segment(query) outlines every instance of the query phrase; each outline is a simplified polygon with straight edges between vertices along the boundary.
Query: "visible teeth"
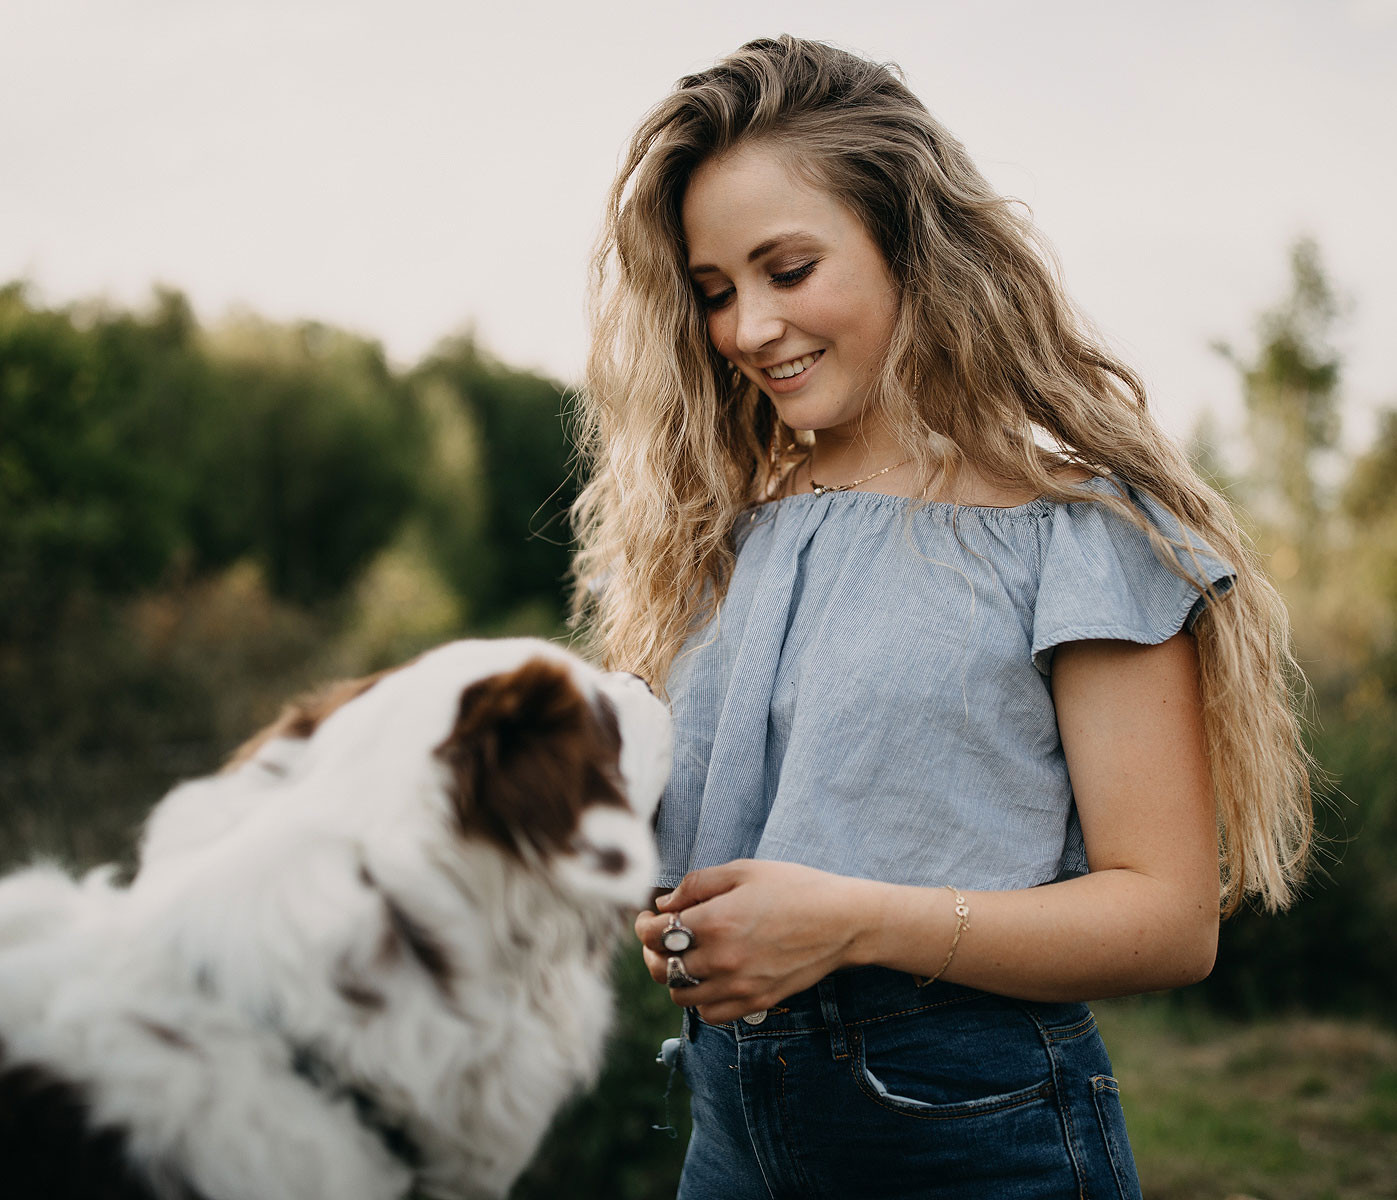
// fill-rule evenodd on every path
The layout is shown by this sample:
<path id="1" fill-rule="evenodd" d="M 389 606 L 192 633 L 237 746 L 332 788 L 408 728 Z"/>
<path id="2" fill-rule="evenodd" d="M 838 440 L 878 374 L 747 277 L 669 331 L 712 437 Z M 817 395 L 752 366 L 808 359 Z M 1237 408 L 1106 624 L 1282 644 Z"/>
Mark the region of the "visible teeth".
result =
<path id="1" fill-rule="evenodd" d="M 768 376 L 774 379 L 783 379 L 795 376 L 807 369 L 816 361 L 817 355 L 810 354 L 796 360 L 765 369 Z"/>

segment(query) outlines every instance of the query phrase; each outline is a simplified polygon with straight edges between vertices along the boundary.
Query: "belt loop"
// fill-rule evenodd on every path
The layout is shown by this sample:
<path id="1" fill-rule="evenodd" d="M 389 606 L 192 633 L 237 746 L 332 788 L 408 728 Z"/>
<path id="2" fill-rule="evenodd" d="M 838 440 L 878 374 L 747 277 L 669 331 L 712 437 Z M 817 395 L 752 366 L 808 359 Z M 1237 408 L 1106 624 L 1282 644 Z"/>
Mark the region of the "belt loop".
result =
<path id="1" fill-rule="evenodd" d="M 817 983 L 821 1010 L 830 1038 L 833 1057 L 837 1060 L 848 1056 L 844 1026 L 838 1010 L 835 981 L 829 975 Z"/>

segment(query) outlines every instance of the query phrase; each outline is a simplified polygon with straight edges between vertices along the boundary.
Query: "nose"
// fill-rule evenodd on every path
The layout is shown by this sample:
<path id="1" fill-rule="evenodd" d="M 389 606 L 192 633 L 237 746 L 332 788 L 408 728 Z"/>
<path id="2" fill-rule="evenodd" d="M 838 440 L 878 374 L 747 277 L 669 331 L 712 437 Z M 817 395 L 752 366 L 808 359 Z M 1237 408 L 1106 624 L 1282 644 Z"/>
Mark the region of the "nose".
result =
<path id="1" fill-rule="evenodd" d="M 741 353 L 749 355 L 757 352 L 764 346 L 780 338 L 785 331 L 785 323 L 778 306 L 777 298 L 759 291 L 735 298 L 736 318 L 734 340 L 737 348 Z"/>

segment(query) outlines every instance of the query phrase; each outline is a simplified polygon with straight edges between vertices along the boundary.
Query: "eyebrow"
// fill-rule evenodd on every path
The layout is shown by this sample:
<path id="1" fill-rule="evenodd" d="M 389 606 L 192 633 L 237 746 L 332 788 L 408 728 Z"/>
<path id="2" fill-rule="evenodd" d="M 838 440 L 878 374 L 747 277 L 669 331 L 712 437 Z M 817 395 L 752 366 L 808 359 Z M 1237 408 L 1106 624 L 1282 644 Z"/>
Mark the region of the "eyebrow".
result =
<path id="1" fill-rule="evenodd" d="M 767 239 L 748 252 L 747 259 L 749 263 L 754 262 L 783 243 L 802 239 L 813 240 L 815 235 L 806 231 L 791 231 L 780 233 Z M 709 273 L 720 273 L 719 268 L 710 264 L 699 264 L 688 267 L 690 275 L 697 275 Z"/>

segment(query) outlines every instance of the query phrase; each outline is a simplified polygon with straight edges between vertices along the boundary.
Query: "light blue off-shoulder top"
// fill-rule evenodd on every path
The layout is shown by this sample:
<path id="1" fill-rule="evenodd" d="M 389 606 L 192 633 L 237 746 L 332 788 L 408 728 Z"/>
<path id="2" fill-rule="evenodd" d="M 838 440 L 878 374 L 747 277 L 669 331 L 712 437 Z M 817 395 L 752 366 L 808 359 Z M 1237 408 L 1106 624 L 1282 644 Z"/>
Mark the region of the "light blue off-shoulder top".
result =
<path id="1" fill-rule="evenodd" d="M 1117 487 L 1162 533 L 1191 547 L 1179 559 L 1196 584 L 1182 579 L 1158 560 L 1145 533 L 1092 500 L 1061 503 L 1040 499 L 1012 509 L 931 504 L 913 512 L 909 499 L 868 492 L 801 494 L 752 508 L 739 519 L 735 570 L 717 614 L 687 640 L 667 679 L 675 726 L 674 766 L 659 811 L 660 886 L 673 887 L 687 871 L 743 857 L 797 862 L 828 871 L 896 883 L 1006 889 L 1032 886 L 1089 870 L 1048 684 L 1054 647 L 1073 640 L 1116 639 L 1153 645 L 1190 626 L 1206 602 L 1204 578 L 1219 596 L 1232 585 L 1234 572 L 1159 504 L 1108 477 L 1082 485 L 1094 493 Z"/>

